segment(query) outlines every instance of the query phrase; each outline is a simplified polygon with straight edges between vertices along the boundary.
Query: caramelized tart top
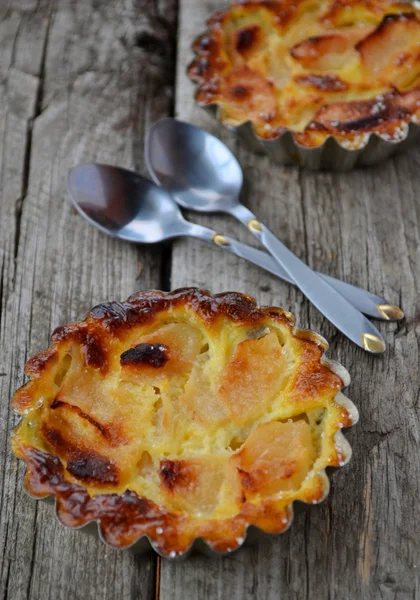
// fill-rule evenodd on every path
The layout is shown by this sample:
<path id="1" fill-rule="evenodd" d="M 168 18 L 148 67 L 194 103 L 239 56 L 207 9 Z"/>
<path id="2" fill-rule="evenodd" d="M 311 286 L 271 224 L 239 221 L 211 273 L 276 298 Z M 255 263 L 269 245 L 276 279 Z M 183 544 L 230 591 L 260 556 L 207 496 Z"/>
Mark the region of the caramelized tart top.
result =
<path id="1" fill-rule="evenodd" d="M 324 468 L 343 464 L 351 453 L 339 429 L 352 424 L 357 414 L 352 404 L 340 392 L 347 380 L 346 372 L 324 359 L 325 342 L 313 332 L 295 330 L 293 316 L 279 308 L 259 308 L 251 297 L 233 292 L 212 296 L 208 291 L 186 288 L 168 294 L 157 291 L 138 293 L 123 303 L 106 303 L 92 309 L 84 321 L 64 326 L 54 331 L 52 347 L 29 360 L 25 369 L 31 380 L 16 392 L 12 405 L 23 417 L 12 438 L 13 451 L 27 463 L 26 488 L 34 497 L 56 496 L 58 518 L 68 526 L 79 526 L 97 519 L 103 538 L 111 545 L 122 548 L 147 535 L 158 552 L 171 557 L 186 552 L 196 537 L 202 537 L 216 551 L 230 551 L 240 546 L 251 523 L 268 532 L 284 531 L 292 519 L 292 501 L 319 502 L 329 490 Z"/>
<path id="2" fill-rule="evenodd" d="M 290 130 L 299 144 L 310 147 L 321 145 L 330 134 L 346 147 L 356 148 L 364 144 L 369 134 L 375 132 L 387 140 L 400 140 L 406 136 L 407 124 L 420 118 L 420 11 L 415 3 L 384 0 L 325 0 L 318 2 L 311 0 L 261 0 L 257 1 L 234 1 L 230 8 L 211 17 L 208 22 L 209 30 L 195 41 L 193 48 L 197 56 L 188 69 L 189 77 L 199 83 L 196 98 L 200 105 L 218 105 L 221 119 L 226 125 L 237 125 L 250 120 L 257 135 L 265 139 L 273 139 Z"/>

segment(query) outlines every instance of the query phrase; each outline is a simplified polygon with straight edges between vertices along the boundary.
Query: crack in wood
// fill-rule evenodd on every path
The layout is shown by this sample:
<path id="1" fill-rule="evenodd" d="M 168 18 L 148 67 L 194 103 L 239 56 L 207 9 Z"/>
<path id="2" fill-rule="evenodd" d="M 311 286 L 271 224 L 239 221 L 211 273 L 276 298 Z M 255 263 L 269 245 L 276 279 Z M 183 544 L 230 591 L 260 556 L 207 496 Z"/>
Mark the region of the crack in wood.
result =
<path id="1" fill-rule="evenodd" d="M 299 202 L 301 209 L 302 214 L 303 232 L 303 237 L 304 257 L 301 258 L 305 263 L 309 265 L 309 246 L 307 226 L 306 222 L 307 218 L 305 202 L 304 177 L 300 168 L 298 171 L 298 182 L 299 184 L 297 188 L 299 191 Z M 311 329 L 311 307 L 309 302 L 305 302 L 306 311 L 306 315 L 307 327 Z"/>
<path id="2" fill-rule="evenodd" d="M 155 584 L 154 596 L 154 600 L 160 600 L 160 588 L 161 566 L 161 558 L 158 554 L 156 558 L 155 572 L 155 576 L 154 580 Z"/>
<path id="3" fill-rule="evenodd" d="M 310 574 L 311 572 L 309 559 L 308 554 L 309 549 L 308 538 L 308 528 L 309 530 L 308 523 L 310 517 L 309 513 L 305 513 L 304 528 L 305 550 L 305 557 L 306 571 L 305 569 L 306 581 L 305 596 L 306 600 L 310 600 L 311 596 L 310 589 Z"/>
<path id="4" fill-rule="evenodd" d="M 38 512 L 38 502 L 36 505 L 34 516 L 34 525 L 32 545 L 31 558 L 31 562 L 28 581 L 27 583 L 26 598 L 30 598 L 30 594 L 32 582 L 34 574 L 35 555 L 35 551 L 37 538 L 37 528 L 36 523 Z"/>
<path id="5" fill-rule="evenodd" d="M 161 254 L 162 258 L 160 274 L 161 286 L 162 291 L 171 291 L 172 267 L 172 244 L 165 243 L 162 248 L 162 252 Z"/>
<path id="6" fill-rule="evenodd" d="M 4 276 L 5 272 L 5 262 L 3 261 L 1 262 L 0 279 L 0 336 L 1 338 L 2 328 L 2 324 L 3 318 L 2 320 L 3 308 L 3 296 L 5 284 Z M 0 377 L 6 375 L 6 373 L 0 373 Z"/>
<path id="7" fill-rule="evenodd" d="M 8 596 L 9 584 L 11 568 L 11 563 L 10 559 L 7 563 L 6 570 L 6 574 L 4 586 L 4 593 L 3 597 L 5 600 Z"/>
<path id="8" fill-rule="evenodd" d="M 11 66 L 14 66 L 15 62 L 15 58 L 17 41 L 19 38 L 21 28 L 22 24 L 22 19 L 20 19 L 19 22 L 13 41 L 11 53 L 11 57 L 10 62 Z"/>
<path id="9" fill-rule="evenodd" d="M 53 13 L 53 1 L 51 0 L 42 52 L 40 73 L 39 74 L 39 82 L 35 104 L 35 110 L 32 119 L 28 122 L 27 129 L 27 134 L 24 160 L 22 184 L 22 196 L 16 201 L 15 210 L 15 232 L 14 257 L 16 262 L 19 250 L 19 246 L 22 214 L 24 201 L 27 195 L 31 162 L 32 140 L 33 129 L 36 119 L 42 112 L 43 89 L 47 49 L 50 29 Z M 13 51 L 15 53 L 15 43 Z M 13 55 L 13 63 L 14 61 L 14 53 Z"/>

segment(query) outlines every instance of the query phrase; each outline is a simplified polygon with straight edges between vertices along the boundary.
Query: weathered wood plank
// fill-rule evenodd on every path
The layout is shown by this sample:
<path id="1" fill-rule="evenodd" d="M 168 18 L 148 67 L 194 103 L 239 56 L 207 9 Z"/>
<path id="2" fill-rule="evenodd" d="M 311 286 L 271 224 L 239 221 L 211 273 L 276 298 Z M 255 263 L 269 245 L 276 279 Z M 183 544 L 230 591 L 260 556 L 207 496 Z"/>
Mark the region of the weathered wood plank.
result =
<path id="1" fill-rule="evenodd" d="M 23 468 L 9 451 L 10 430 L 18 420 L 8 408 L 11 393 L 24 382 L 23 367 L 28 356 L 48 346 L 51 329 L 69 320 L 83 317 L 88 307 L 110 298 L 123 299 L 138 288 L 161 287 L 161 248 L 139 249 L 103 236 L 84 223 L 71 208 L 65 194 L 65 176 L 69 167 L 85 159 L 111 162 L 143 171 L 143 137 L 150 123 L 171 111 L 173 79 L 173 31 L 176 17 L 175 0 L 105 2 L 61 0 L 41 0 L 37 2 L 10 2 L 1 6 L 0 45 L 1 88 L 0 117 L 1 144 L 0 149 L 0 268 L 3 284 L 1 295 L 0 410 L 0 597 L 5 599 L 44 598 L 151 598 L 154 593 L 156 558 L 153 554 L 141 558 L 108 549 L 97 538 L 65 529 L 55 521 L 52 506 L 29 499 L 22 490 Z"/>
<path id="2" fill-rule="evenodd" d="M 218 0 L 199 3 L 194 0 L 181 0 L 180 13 L 176 112 L 179 117 L 211 129 L 236 148 L 248 179 L 248 203 L 293 250 L 313 267 L 384 294 L 390 301 L 403 304 L 408 317 L 404 324 L 379 326 L 388 341 L 388 353 L 380 358 L 369 357 L 344 339 L 303 299 L 300 293 L 240 260 L 192 240 L 179 241 L 173 246 L 172 285 L 201 285 L 216 291 L 232 289 L 248 292 L 264 304 L 273 303 L 282 305 L 296 315 L 299 325 L 316 329 L 331 341 L 330 356 L 344 363 L 353 377 L 348 393 L 361 410 L 361 423 L 347 435 L 354 448 L 354 457 L 349 466 L 333 475 L 331 494 L 326 502 L 297 516 L 289 532 L 225 559 L 209 560 L 198 556 L 180 564 L 162 561 L 160 594 L 162 599 L 201 598 L 262 598 L 326 598 L 401 599 L 419 597 L 419 487 L 420 483 L 419 446 L 419 407 L 420 373 L 418 357 L 420 272 L 419 267 L 419 204 L 414 191 L 419 182 L 420 147 L 377 168 L 345 174 L 314 173 L 279 167 L 237 145 L 227 133 L 193 105 L 193 86 L 186 80 L 185 67 L 191 57 L 190 44 L 211 11 L 223 7 Z M 240 227 L 223 218 L 194 216 L 195 220 L 244 239 L 249 239 Z"/>

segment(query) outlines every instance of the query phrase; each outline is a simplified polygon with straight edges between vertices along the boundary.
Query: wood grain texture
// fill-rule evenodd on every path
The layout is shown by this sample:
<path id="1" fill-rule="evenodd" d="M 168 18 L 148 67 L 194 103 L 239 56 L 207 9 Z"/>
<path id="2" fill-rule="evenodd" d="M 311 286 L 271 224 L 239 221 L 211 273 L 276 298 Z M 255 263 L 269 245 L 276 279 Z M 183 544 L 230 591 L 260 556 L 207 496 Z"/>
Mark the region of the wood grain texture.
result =
<path id="1" fill-rule="evenodd" d="M 0 598 L 18 600 L 29 598 L 151 598 L 154 593 L 157 558 L 151 553 L 143 559 L 109 549 L 95 537 L 67 530 L 55 521 L 52 506 L 31 500 L 22 490 L 23 468 L 9 451 L 10 433 L 18 418 L 9 411 L 9 399 L 16 388 L 24 382 L 23 369 L 27 357 L 49 345 L 49 335 L 56 326 L 82 317 L 92 305 L 108 299 L 123 299 L 138 288 L 161 287 L 161 248 L 139 249 L 104 236 L 84 223 L 70 206 L 65 191 L 65 174 L 71 166 L 87 159 L 115 163 L 143 171 L 143 137 L 151 122 L 171 112 L 173 87 L 173 37 L 176 15 L 174 0 L 104 2 L 61 0 L 19 1 L 0 3 L 0 96 L 0 234 L 1 310 L 0 393 Z"/>
<path id="2" fill-rule="evenodd" d="M 216 292 L 229 289 L 244 291 L 256 297 L 260 303 L 282 305 L 295 314 L 299 325 L 317 330 L 331 341 L 329 355 L 343 363 L 352 374 L 352 383 L 347 392 L 361 411 L 360 424 L 347 434 L 355 452 L 349 466 L 334 473 L 330 494 L 326 502 L 297 516 L 291 528 L 286 534 L 245 549 L 227 558 L 212 561 L 197 555 L 186 562 L 172 563 L 162 560 L 160 594 L 162 600 L 188 598 L 287 599 L 316 598 L 408 599 L 420 597 L 419 575 L 420 563 L 419 489 L 420 484 L 419 437 L 420 368 L 418 359 L 420 310 L 419 228 L 420 210 L 417 188 L 420 182 L 420 150 L 418 146 L 405 155 L 378 167 L 345 174 L 317 173 L 278 166 L 238 145 L 227 132 L 193 104 L 193 87 L 185 77 L 185 66 L 191 58 L 190 44 L 211 11 L 222 8 L 221 1 L 181 0 L 180 13 L 176 113 L 179 117 L 212 130 L 236 150 L 247 177 L 246 202 L 297 254 L 315 268 L 384 295 L 391 302 L 402 303 L 407 315 L 405 323 L 378 326 L 388 342 L 387 354 L 380 358 L 369 356 L 344 339 L 304 300 L 299 292 L 254 267 L 215 248 L 201 246 L 195 241 L 179 241 L 173 246 L 172 285 L 201 285 Z M 193 216 L 195 220 L 251 242 L 241 227 L 224 218 Z"/>

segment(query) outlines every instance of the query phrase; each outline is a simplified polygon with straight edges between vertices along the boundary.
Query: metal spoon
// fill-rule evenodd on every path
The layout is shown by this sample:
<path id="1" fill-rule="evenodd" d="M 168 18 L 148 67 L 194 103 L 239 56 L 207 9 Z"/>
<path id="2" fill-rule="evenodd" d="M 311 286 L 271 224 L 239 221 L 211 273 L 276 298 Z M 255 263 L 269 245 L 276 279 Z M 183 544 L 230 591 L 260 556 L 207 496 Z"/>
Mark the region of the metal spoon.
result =
<path id="1" fill-rule="evenodd" d="M 231 239 L 199 225 L 190 223 L 184 219 L 178 206 L 168 192 L 135 173 L 118 167 L 90 163 L 77 166 L 70 170 L 67 179 L 68 192 L 77 210 L 92 224 L 105 233 L 136 243 L 155 243 L 184 235 L 201 239 L 212 243 L 257 265 L 290 283 L 294 282 L 270 255 Z M 328 276 L 321 275 L 333 285 L 361 311 L 372 312 L 372 307 L 379 305 L 386 306 L 384 299 L 362 289 Z M 386 312 L 381 316 L 375 311 L 374 316 L 387 319 Z"/>
<path id="2" fill-rule="evenodd" d="M 167 117 L 153 125 L 146 139 L 146 159 L 149 169 L 156 181 L 169 190 L 180 205 L 186 208 L 206 212 L 225 212 L 235 217 L 245 225 L 279 263 L 294 282 L 321 313 L 333 323 L 338 329 L 359 346 L 372 353 L 383 353 L 387 347 L 379 332 L 357 309 L 326 281 L 311 269 L 296 256 L 263 224 L 239 201 L 243 183 L 243 174 L 240 165 L 227 146 L 217 138 L 200 128 Z"/>

